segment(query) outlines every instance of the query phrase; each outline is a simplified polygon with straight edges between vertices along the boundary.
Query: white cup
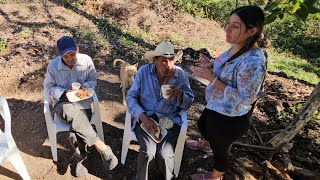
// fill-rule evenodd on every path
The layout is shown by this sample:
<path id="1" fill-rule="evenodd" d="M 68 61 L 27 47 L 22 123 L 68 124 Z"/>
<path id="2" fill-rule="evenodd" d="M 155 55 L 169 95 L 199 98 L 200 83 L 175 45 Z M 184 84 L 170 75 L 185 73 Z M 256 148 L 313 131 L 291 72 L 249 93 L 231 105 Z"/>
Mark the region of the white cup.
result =
<path id="1" fill-rule="evenodd" d="M 72 90 L 75 91 L 80 89 L 81 85 L 81 84 L 77 82 L 73 82 L 72 85 Z"/>
<path id="2" fill-rule="evenodd" d="M 170 98 L 169 97 L 168 93 L 167 95 L 167 90 L 171 89 L 171 86 L 170 88 L 171 85 L 163 85 L 161 86 L 161 90 L 162 96 L 166 99 Z"/>

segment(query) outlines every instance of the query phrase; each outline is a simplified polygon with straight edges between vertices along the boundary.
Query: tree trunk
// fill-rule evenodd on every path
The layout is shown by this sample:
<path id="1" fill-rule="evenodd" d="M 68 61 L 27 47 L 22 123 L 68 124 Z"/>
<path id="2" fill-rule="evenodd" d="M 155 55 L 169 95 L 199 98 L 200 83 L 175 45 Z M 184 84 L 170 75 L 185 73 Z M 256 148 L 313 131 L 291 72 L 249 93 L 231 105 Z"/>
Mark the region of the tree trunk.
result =
<path id="1" fill-rule="evenodd" d="M 290 141 L 294 138 L 310 119 L 310 118 L 314 113 L 317 109 L 318 111 L 320 107 L 320 83 L 318 83 L 318 84 L 314 89 L 307 101 L 297 115 L 292 123 L 290 123 L 286 130 L 280 133 L 275 136 L 268 142 L 273 148 L 277 148 L 282 144 Z"/>

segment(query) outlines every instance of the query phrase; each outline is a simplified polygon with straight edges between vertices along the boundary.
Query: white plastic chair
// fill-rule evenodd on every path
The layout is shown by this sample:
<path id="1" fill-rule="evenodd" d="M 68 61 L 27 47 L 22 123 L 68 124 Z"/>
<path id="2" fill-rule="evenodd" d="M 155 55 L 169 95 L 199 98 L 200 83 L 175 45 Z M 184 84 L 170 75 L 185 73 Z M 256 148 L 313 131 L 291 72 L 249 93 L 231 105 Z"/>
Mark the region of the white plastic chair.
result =
<path id="1" fill-rule="evenodd" d="M 180 114 L 181 118 L 183 122 L 181 126 L 180 133 L 177 142 L 175 150 L 174 167 L 174 171 L 175 177 L 178 177 L 179 172 L 183 153 L 187 130 L 187 116 L 186 111 L 181 111 Z M 125 120 L 125 126 L 124 130 L 122 146 L 121 157 L 121 162 L 124 166 L 129 146 L 131 141 L 137 141 L 137 139 L 135 133 L 132 129 L 131 124 L 131 116 L 129 112 L 127 110 Z"/>
<path id="2" fill-rule="evenodd" d="M 0 96 L 0 113 L 4 120 L 5 126 L 4 131 L 3 133 L 0 128 L 0 164 L 6 161 L 10 161 L 15 168 L 23 179 L 26 180 L 30 180 L 30 177 L 28 173 L 24 163 L 20 155 L 20 153 L 12 136 L 11 131 L 11 117 L 7 101 L 4 97 Z"/>
<path id="3" fill-rule="evenodd" d="M 69 131 L 70 129 L 70 124 L 68 123 L 63 122 L 55 113 L 54 116 L 54 120 L 50 111 L 49 99 L 49 95 L 48 92 L 44 91 L 44 97 L 45 95 L 44 104 L 44 111 L 47 128 L 50 143 L 52 155 L 54 161 L 58 161 L 57 152 L 57 134 L 58 132 Z M 99 101 L 95 92 L 94 93 L 92 97 L 93 99 L 94 112 L 93 110 L 91 121 L 90 122 L 95 125 L 100 140 L 104 142 L 104 136 L 99 107 Z"/>

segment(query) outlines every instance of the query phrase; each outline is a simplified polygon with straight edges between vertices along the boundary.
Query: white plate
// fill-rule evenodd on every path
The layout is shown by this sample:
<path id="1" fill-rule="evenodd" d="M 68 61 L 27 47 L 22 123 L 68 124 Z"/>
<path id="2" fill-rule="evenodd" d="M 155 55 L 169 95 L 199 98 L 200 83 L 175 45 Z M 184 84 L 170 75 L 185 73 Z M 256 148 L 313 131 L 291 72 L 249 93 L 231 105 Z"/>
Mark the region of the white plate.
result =
<path id="1" fill-rule="evenodd" d="M 160 126 L 160 128 L 162 136 L 160 140 L 161 141 L 157 141 L 154 135 L 149 133 L 145 128 L 143 123 L 142 122 L 140 126 L 147 134 L 148 135 L 157 143 L 160 143 L 167 134 L 167 130 L 164 128 Z M 159 124 L 151 118 L 149 119 L 153 120 L 156 124 L 158 127 L 159 125 Z"/>
<path id="2" fill-rule="evenodd" d="M 86 99 L 91 98 L 94 92 L 95 91 L 91 88 L 88 88 L 89 96 L 85 98 L 82 99 L 77 96 L 76 93 L 80 91 L 81 91 L 83 90 L 72 91 L 67 93 L 66 95 L 68 99 L 70 102 L 74 102 L 81 101 Z"/>

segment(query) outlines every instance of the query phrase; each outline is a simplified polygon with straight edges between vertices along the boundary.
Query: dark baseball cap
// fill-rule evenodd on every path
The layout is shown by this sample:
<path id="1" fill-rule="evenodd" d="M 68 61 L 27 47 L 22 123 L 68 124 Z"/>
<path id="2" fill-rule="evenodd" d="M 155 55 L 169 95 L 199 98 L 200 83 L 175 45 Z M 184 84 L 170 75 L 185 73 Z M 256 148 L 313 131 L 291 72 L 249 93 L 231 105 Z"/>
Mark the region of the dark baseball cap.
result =
<path id="1" fill-rule="evenodd" d="M 77 47 L 75 42 L 73 38 L 68 36 L 64 36 L 60 38 L 57 42 L 57 47 L 61 56 L 63 55 L 69 51 L 77 51 Z"/>

